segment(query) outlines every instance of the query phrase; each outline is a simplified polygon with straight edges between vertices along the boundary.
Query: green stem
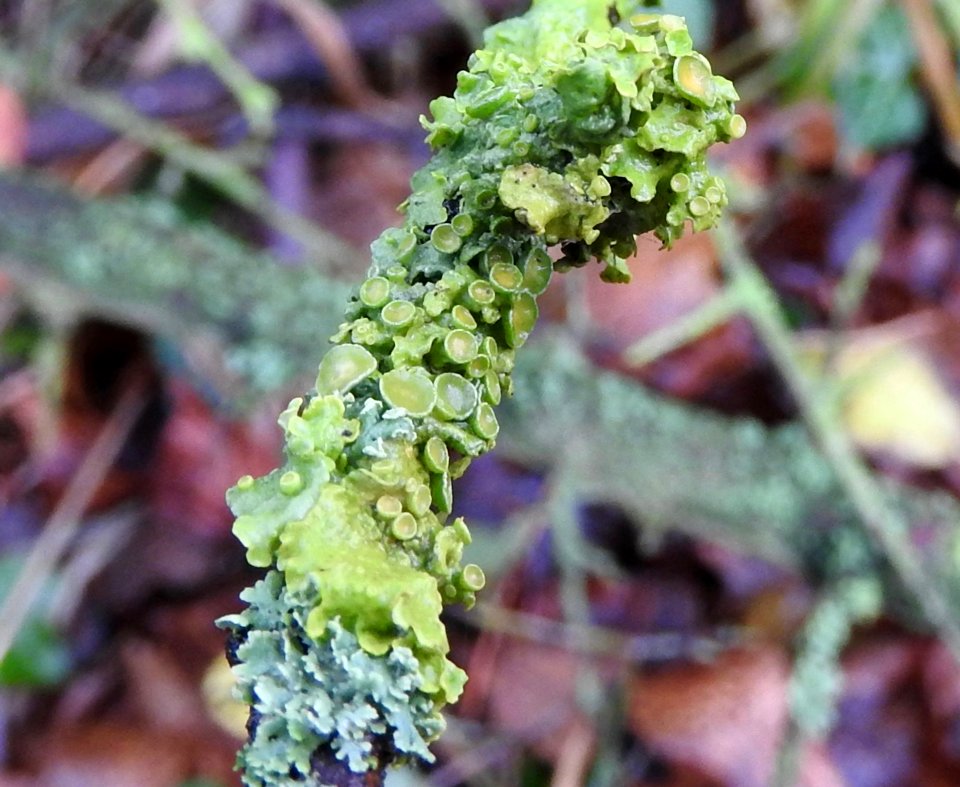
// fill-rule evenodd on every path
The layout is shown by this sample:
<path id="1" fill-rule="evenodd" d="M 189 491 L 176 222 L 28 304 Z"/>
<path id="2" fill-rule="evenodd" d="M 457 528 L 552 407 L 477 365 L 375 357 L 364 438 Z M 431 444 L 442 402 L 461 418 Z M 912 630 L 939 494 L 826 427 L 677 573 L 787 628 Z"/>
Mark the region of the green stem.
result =
<path id="1" fill-rule="evenodd" d="M 185 0 L 156 0 L 178 27 L 181 49 L 186 57 L 206 63 L 223 82 L 237 100 L 255 135 L 265 137 L 273 133 L 273 114 L 279 105 L 279 97 L 273 88 L 256 79 L 242 63 L 238 62 L 220 40 L 213 33 L 193 5 Z"/>
<path id="2" fill-rule="evenodd" d="M 111 94 L 48 78 L 41 84 L 29 83 L 31 87 L 131 139 L 216 188 L 237 204 L 263 219 L 267 224 L 301 242 L 311 253 L 311 259 L 339 259 L 341 271 L 355 268 L 351 261 L 358 259 L 357 252 L 307 219 L 290 211 L 278 203 L 255 177 L 221 153 L 195 145 L 188 137 L 166 125 L 147 119 Z M 22 88 L 26 88 L 28 80 L 24 70 L 9 50 L 0 47 L 0 78 Z"/>
<path id="3" fill-rule="evenodd" d="M 801 414 L 857 510 L 864 526 L 873 537 L 905 586 L 912 594 L 931 624 L 935 627 L 956 656 L 960 659 L 960 626 L 952 613 L 945 590 L 926 573 L 915 550 L 908 540 L 908 524 L 887 501 L 887 493 L 875 480 L 858 454 L 834 409 L 818 393 L 816 384 L 804 371 L 774 291 L 748 255 L 739 236 L 728 220 L 719 224 L 716 234 L 718 249 L 732 285 L 740 290 L 747 314 L 791 391 Z"/>
<path id="4" fill-rule="evenodd" d="M 639 340 L 625 351 L 624 356 L 625 361 L 634 366 L 643 366 L 699 338 L 728 321 L 742 309 L 740 295 L 735 288 L 725 288 L 706 302 L 662 328 Z"/>

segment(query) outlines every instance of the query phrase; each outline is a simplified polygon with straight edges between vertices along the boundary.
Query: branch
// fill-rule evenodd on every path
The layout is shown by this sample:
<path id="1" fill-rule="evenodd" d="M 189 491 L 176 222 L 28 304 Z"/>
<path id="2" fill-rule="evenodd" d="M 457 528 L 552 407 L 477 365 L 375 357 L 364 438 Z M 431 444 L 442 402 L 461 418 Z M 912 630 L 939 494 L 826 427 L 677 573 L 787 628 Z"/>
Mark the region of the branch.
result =
<path id="1" fill-rule="evenodd" d="M 960 658 L 960 621 L 946 589 L 924 567 L 909 539 L 909 524 L 888 500 L 885 491 L 876 481 L 860 458 L 836 411 L 820 393 L 814 382 L 804 371 L 775 293 L 749 257 L 731 224 L 721 224 L 717 233 L 718 249 L 732 284 L 741 292 L 745 311 L 793 394 L 801 414 L 835 473 L 842 488 L 856 508 L 859 517 L 928 619 L 957 657 Z"/>
<path id="2" fill-rule="evenodd" d="M 259 180 L 222 153 L 195 145 L 188 137 L 171 127 L 142 116 L 123 101 L 108 93 L 57 80 L 49 80 L 39 87 L 47 95 L 60 101 L 67 106 L 102 123 L 218 189 L 228 198 L 279 231 L 299 241 L 307 248 L 314 263 L 318 260 L 337 260 L 336 270 L 350 269 L 357 252 L 307 219 L 291 212 L 275 201 Z M 23 88 L 29 81 L 15 54 L 0 47 L 0 79 Z"/>

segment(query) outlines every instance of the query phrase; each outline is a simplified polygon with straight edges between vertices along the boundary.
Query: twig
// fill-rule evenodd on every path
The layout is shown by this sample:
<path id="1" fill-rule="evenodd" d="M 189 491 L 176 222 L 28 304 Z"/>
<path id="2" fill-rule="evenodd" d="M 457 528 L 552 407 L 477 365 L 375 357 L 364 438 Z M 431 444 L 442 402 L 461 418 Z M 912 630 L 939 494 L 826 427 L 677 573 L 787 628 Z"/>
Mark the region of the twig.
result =
<path id="1" fill-rule="evenodd" d="M 95 155 L 90 162 L 83 167 L 73 180 L 73 186 L 77 191 L 90 196 L 98 196 L 104 194 L 111 186 L 116 187 L 118 180 L 131 177 L 140 170 L 144 160 L 148 154 L 142 146 L 125 138 L 119 138 Z"/>
<path id="2" fill-rule="evenodd" d="M 235 98 L 254 133 L 259 136 L 269 136 L 273 130 L 273 116 L 279 105 L 279 97 L 274 89 L 255 78 L 244 65 L 235 59 L 219 39 L 210 30 L 193 5 L 185 0 L 157 0 L 160 5 L 172 19 L 179 31 L 181 49 L 186 57 L 206 64 L 221 80 Z"/>
<path id="3" fill-rule="evenodd" d="M 0 607 L 0 662 L 4 658 L 12 646 L 32 607 L 62 556 L 74 538 L 85 510 L 119 454 L 144 406 L 143 384 L 131 384 L 124 393 L 70 482 L 62 498 L 47 521 L 40 535 L 34 543 L 12 588 Z"/>
<path id="4" fill-rule="evenodd" d="M 461 622 L 480 626 L 485 630 L 499 632 L 513 637 L 589 655 L 597 655 L 635 664 L 666 661 L 683 658 L 707 661 L 733 642 L 723 631 L 717 638 L 673 633 L 643 634 L 629 634 L 613 629 L 588 623 L 559 621 L 533 614 L 511 610 L 481 602 L 476 609 L 477 613 L 462 617 L 451 611 Z"/>
<path id="5" fill-rule="evenodd" d="M 341 260 L 339 268 L 350 269 L 350 261 L 358 258 L 358 253 L 333 235 L 324 231 L 312 222 L 289 211 L 274 200 L 257 178 L 219 152 L 197 146 L 185 135 L 167 125 L 148 119 L 111 94 L 51 79 L 39 87 L 47 95 L 111 128 L 217 188 L 233 201 L 250 211 L 278 230 L 303 243 L 305 247 L 313 251 L 316 259 Z M 26 75 L 13 53 L 0 47 L 0 78 L 22 87 L 26 80 Z"/>
<path id="6" fill-rule="evenodd" d="M 929 91 L 947 141 L 948 152 L 955 163 L 960 164 L 960 90 L 956 75 L 956 67 L 946 35 L 930 0 L 902 0 L 902 4 L 909 20 L 915 44 L 919 54 L 923 79 Z"/>
<path id="7" fill-rule="evenodd" d="M 643 366 L 700 337 L 717 327 L 729 321 L 742 308 L 737 292 L 731 288 L 726 288 L 702 304 L 658 330 L 642 338 L 624 352 L 624 360 L 631 365 Z"/>
<path id="8" fill-rule="evenodd" d="M 775 294 L 766 280 L 748 256 L 736 231 L 729 222 L 722 222 L 716 231 L 717 247 L 732 284 L 741 291 L 746 313 L 792 393 L 802 416 L 855 508 L 864 526 L 877 543 L 905 586 L 956 656 L 960 659 L 960 623 L 955 619 L 944 590 L 925 571 L 915 550 L 908 541 L 908 524 L 887 502 L 885 492 L 867 469 L 833 409 L 817 392 L 816 383 L 804 371 Z"/>
<path id="9" fill-rule="evenodd" d="M 72 620 L 78 608 L 83 602 L 86 587 L 118 554 L 128 543 L 140 518 L 140 511 L 135 507 L 124 507 L 118 511 L 113 511 L 104 516 L 89 520 L 84 533 L 77 540 L 77 545 L 59 573 L 55 591 L 51 599 L 47 618 L 54 627 L 64 627 Z"/>
<path id="10" fill-rule="evenodd" d="M 330 9 L 326 3 L 313 0 L 274 0 L 296 24 L 317 53 L 329 73 L 333 90 L 339 100 L 347 106 L 360 110 L 385 109 L 388 102 L 376 93 L 365 80 L 363 66 L 351 43 L 348 31 L 341 18 Z"/>
<path id="11" fill-rule="evenodd" d="M 581 719 L 577 719 L 563 737 L 560 747 L 560 752 L 551 781 L 551 787 L 579 787 L 585 783 L 597 742 L 597 735 L 595 730 Z"/>

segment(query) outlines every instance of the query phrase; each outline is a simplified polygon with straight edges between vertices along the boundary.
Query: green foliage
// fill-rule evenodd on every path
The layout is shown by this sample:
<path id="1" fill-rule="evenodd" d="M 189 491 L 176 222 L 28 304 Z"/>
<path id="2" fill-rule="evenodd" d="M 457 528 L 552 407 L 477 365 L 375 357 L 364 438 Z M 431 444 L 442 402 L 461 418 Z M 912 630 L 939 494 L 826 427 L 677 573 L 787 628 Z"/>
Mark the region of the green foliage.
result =
<path id="1" fill-rule="evenodd" d="M 853 144 L 868 148 L 883 148 L 914 141 L 923 131 L 927 118 L 927 111 L 917 79 L 919 63 L 910 25 L 903 10 L 893 3 L 883 2 L 875 9 L 864 3 L 851 3 L 844 0 L 811 0 L 797 9 L 798 38 L 792 46 L 778 57 L 777 68 L 780 85 L 791 95 L 831 95 L 835 100 L 842 130 Z"/>
<path id="2" fill-rule="evenodd" d="M 904 13 L 897 7 L 887 6 L 878 12 L 864 31 L 855 53 L 835 75 L 834 87 L 842 128 L 853 142 L 867 148 L 883 148 L 914 140 L 922 133 L 927 119 L 925 103 L 913 78 L 917 64 L 917 55 Z"/>
<path id="3" fill-rule="evenodd" d="M 736 93 L 729 81 L 713 75 L 678 16 L 640 14 L 621 27 L 611 25 L 609 4 L 598 0 L 572 5 L 558 0 L 539 0 L 527 15 L 490 28 L 451 97 L 431 103 L 432 119 L 423 121 L 435 156 L 413 179 L 403 227 L 388 230 L 372 245 L 373 266 L 349 303 L 330 354 L 320 363 L 315 391 L 294 400 L 280 418 L 285 440 L 285 465 L 262 478 L 243 477 L 227 497 L 237 519 L 234 531 L 255 566 L 275 566 L 279 594 L 301 605 L 294 632 L 247 633 L 235 670 L 255 710 L 256 732 L 241 759 L 251 784 L 267 783 L 285 773 L 284 740 L 295 771 L 305 775 L 316 747 L 328 747 L 354 771 L 383 767 L 398 755 L 428 756 L 425 746 L 441 729 L 424 725 L 414 745 L 373 746 L 365 736 L 389 735 L 399 711 L 377 695 L 377 713 L 327 718 L 304 735 L 289 710 L 293 700 L 267 680 L 305 639 L 332 658 L 314 669 L 338 671 L 345 686 L 357 679 L 343 671 L 350 647 L 365 669 L 400 658 L 417 676 L 394 672 L 418 716 L 435 714 L 460 694 L 466 675 L 446 658 L 449 647 L 440 615 L 444 603 L 472 604 L 485 579 L 478 565 L 460 565 L 469 534 L 463 521 L 445 524 L 452 505 L 451 482 L 477 456 L 491 449 L 500 427 L 492 409 L 511 388 L 515 351 L 526 342 L 538 316 L 535 296 L 545 289 L 552 269 L 547 247 L 561 245 L 560 270 L 600 259 L 607 280 L 626 280 L 625 256 L 635 251 L 635 236 L 652 230 L 666 245 L 680 236 L 688 220 L 696 230 L 712 227 L 726 201 L 723 184 L 707 172 L 706 148 L 744 133 L 744 120 L 732 112 Z M 348 698 L 332 697 L 335 707 L 351 708 Z"/>
<path id="4" fill-rule="evenodd" d="M 39 687 L 54 686 L 62 682 L 69 674 L 71 665 L 69 651 L 63 639 L 50 626 L 39 620 L 33 619 L 24 624 L 14 645 L 0 663 L 0 685 Z"/>
<path id="5" fill-rule="evenodd" d="M 65 679 L 70 672 L 71 662 L 69 650 L 65 642 L 44 619 L 45 604 L 39 604 L 22 626 L 11 648 L 0 662 L 0 686 L 18 686 L 41 687 L 57 685 Z M 12 554 L 0 558 L 0 601 L 9 593 L 13 583 L 18 575 L 22 559 L 20 555 Z"/>
<path id="6" fill-rule="evenodd" d="M 239 756 L 247 784 L 269 786 L 302 784 L 311 771 L 311 757 L 320 746 L 329 745 L 356 773 L 377 765 L 373 744 L 391 746 L 400 762 L 409 757 L 432 760 L 427 744 L 443 730 L 443 722 L 430 695 L 422 690 L 421 666 L 410 649 L 398 645 L 383 655 L 369 655 L 335 617 L 326 624 L 322 637 L 308 635 L 308 595 L 290 592 L 278 572 L 269 572 L 266 577 L 241 595 L 249 606 L 243 613 L 222 619 L 219 625 L 231 629 L 237 642 L 236 656 L 241 662 L 235 669 L 240 691 L 253 708 L 250 740 Z"/>

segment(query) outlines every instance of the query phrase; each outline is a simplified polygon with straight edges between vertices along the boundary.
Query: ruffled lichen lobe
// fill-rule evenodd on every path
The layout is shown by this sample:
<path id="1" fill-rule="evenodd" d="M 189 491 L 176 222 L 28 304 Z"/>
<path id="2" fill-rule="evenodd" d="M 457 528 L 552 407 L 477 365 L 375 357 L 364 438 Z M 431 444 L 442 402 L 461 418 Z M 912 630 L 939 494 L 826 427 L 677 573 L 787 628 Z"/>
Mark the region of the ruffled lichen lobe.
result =
<path id="1" fill-rule="evenodd" d="M 545 290 L 552 272 L 599 259 L 606 280 L 627 280 L 624 259 L 635 251 L 635 236 L 652 231 L 668 246 L 690 225 L 698 231 L 713 226 L 727 200 L 722 182 L 709 174 L 705 157 L 708 146 L 743 134 L 743 119 L 734 113 L 735 88 L 696 53 L 680 17 L 629 14 L 629 3 L 538 1 L 527 15 L 495 25 L 458 79 L 455 95 L 431 102 L 432 119 L 422 119 L 435 155 L 413 178 L 403 226 L 387 230 L 372 246 L 372 266 L 350 302 L 333 345 L 321 362 L 314 391 L 292 402 L 280 418 L 285 440 L 285 465 L 260 479 L 242 478 L 227 496 L 251 565 L 274 568 L 243 619 L 228 620 L 239 642 L 236 676 L 259 721 L 242 758 L 248 784 L 280 784 L 279 768 L 263 777 L 261 748 L 273 745 L 279 758 L 283 734 L 306 742 L 285 772 L 292 785 L 309 777 L 308 746 L 330 748 L 356 772 L 406 758 L 430 758 L 426 744 L 442 730 L 439 709 L 458 698 L 467 676 L 447 658 L 449 646 L 440 615 L 444 603 L 472 604 L 484 581 L 479 566 L 460 564 L 470 534 L 462 520 L 446 522 L 452 507 L 451 483 L 475 457 L 492 448 L 499 428 L 493 408 L 511 391 L 514 354 L 531 333 L 538 315 L 535 297 Z M 379 746 L 353 747 L 359 717 L 341 714 L 334 694 L 309 711 L 310 732 L 270 698 L 277 670 L 295 678 L 305 695 L 326 685 L 331 669 L 356 687 L 339 689 L 365 705 L 361 715 Z M 382 697 L 390 681 L 366 688 L 347 650 L 364 664 L 400 681 L 416 720 L 398 717 Z"/>

